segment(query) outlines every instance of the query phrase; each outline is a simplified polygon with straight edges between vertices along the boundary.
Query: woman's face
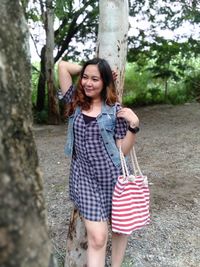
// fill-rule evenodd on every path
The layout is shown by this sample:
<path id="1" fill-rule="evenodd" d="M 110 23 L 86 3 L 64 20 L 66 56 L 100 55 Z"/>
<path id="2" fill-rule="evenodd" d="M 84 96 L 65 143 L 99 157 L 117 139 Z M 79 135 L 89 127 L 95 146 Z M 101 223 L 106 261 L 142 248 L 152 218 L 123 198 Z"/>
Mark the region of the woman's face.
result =
<path id="1" fill-rule="evenodd" d="M 101 98 L 101 92 L 103 88 L 103 82 L 97 65 L 88 65 L 85 69 L 85 70 L 82 77 L 81 82 L 82 85 L 86 96 L 90 97 L 93 99 L 97 99 Z"/>

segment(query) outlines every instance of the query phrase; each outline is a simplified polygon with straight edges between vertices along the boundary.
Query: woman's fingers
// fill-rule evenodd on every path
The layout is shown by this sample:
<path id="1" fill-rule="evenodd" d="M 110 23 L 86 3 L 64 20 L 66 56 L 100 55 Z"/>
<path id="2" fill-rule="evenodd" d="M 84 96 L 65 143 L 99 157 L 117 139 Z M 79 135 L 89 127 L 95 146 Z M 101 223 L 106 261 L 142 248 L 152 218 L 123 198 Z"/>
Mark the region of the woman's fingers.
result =
<path id="1" fill-rule="evenodd" d="M 117 112 L 117 117 L 120 117 L 126 119 L 129 123 L 134 124 L 138 126 L 139 124 L 139 120 L 136 114 L 129 108 L 123 108 Z"/>
<path id="2" fill-rule="evenodd" d="M 116 71 L 112 71 L 113 79 L 115 81 L 117 79 L 118 75 Z"/>

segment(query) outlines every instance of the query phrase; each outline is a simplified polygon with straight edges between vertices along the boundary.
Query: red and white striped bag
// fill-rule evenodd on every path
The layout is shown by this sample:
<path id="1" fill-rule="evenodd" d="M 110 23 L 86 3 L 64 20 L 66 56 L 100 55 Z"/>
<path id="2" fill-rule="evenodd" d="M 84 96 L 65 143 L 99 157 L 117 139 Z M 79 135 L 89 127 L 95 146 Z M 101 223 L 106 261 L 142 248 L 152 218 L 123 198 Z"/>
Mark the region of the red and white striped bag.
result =
<path id="1" fill-rule="evenodd" d="M 122 176 L 119 176 L 114 189 L 112 200 L 112 231 L 118 233 L 130 235 L 134 231 L 142 228 L 146 225 L 150 223 L 149 202 L 150 194 L 148 184 L 147 176 L 144 176 L 141 171 L 138 163 L 134 148 L 130 151 L 130 156 L 133 167 L 134 174 L 130 175 L 126 162 L 125 158 L 120 147 L 120 156 L 123 174 Z"/>

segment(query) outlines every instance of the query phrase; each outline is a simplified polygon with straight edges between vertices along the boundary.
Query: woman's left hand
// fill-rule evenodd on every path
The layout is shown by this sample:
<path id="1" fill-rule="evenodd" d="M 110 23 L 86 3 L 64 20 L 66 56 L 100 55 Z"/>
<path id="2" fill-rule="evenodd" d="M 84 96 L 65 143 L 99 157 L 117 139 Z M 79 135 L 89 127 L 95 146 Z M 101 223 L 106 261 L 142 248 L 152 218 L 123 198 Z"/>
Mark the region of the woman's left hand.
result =
<path id="1" fill-rule="evenodd" d="M 116 81 L 118 76 L 117 71 L 112 70 L 112 72 L 113 80 Z"/>
<path id="2" fill-rule="evenodd" d="M 132 110 L 133 109 L 128 108 L 124 107 L 126 108 L 121 108 L 117 113 L 117 117 L 123 118 L 127 120 L 132 127 L 138 127 L 139 125 L 139 120 L 137 116 Z"/>

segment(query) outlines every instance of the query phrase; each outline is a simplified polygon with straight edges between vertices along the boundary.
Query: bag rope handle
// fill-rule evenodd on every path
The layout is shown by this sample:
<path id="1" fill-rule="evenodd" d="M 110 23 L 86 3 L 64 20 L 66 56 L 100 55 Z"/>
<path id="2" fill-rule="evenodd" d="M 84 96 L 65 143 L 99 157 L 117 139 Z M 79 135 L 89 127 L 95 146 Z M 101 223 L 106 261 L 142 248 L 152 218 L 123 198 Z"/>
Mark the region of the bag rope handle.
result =
<path id="1" fill-rule="evenodd" d="M 131 162 L 133 166 L 134 171 L 134 175 L 137 176 L 138 173 L 140 176 L 144 176 L 143 175 L 139 166 L 136 154 L 135 149 L 133 146 L 132 148 L 129 154 L 130 154 Z"/>
<path id="2" fill-rule="evenodd" d="M 122 169 L 124 180 L 134 181 L 135 179 L 138 175 L 142 177 L 143 179 L 144 184 L 148 184 L 147 177 L 143 175 L 139 166 L 139 165 L 136 154 L 135 149 L 133 146 L 130 152 L 129 152 L 133 169 L 134 174 L 132 175 L 129 174 L 129 172 L 126 161 L 125 157 L 122 151 L 121 147 L 120 145 L 119 150 L 120 158 Z"/>
<path id="3" fill-rule="evenodd" d="M 125 158 L 122 151 L 121 147 L 120 145 L 119 150 L 120 158 L 122 170 L 124 179 L 125 180 L 127 176 L 128 178 L 129 174 L 129 173 Z"/>

